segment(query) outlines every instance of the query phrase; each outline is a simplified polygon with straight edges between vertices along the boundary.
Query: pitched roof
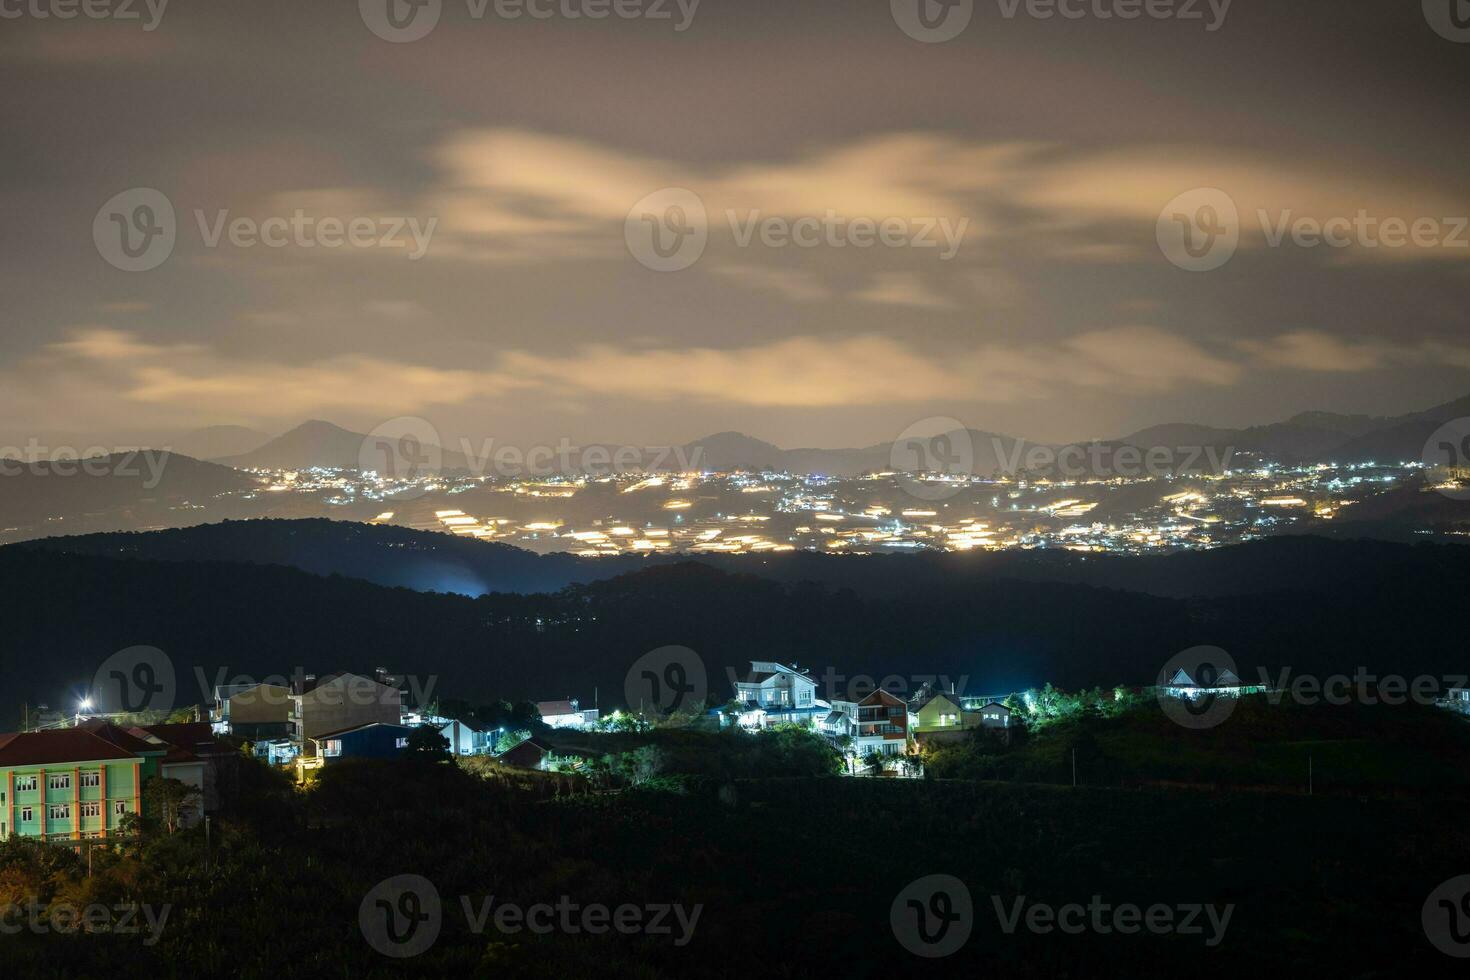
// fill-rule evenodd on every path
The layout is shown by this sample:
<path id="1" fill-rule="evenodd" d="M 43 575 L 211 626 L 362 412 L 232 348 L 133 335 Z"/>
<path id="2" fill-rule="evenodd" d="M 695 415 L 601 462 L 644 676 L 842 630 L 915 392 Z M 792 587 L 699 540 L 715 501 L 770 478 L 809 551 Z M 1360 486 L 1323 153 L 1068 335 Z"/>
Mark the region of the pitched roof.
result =
<path id="1" fill-rule="evenodd" d="M 166 751 L 163 747 L 154 744 L 141 737 L 102 719 L 87 719 L 76 728 L 85 731 L 132 754 L 145 753 L 160 753 Z"/>
<path id="2" fill-rule="evenodd" d="M 413 731 L 411 727 L 389 723 L 379 722 L 368 722 L 354 725 L 341 729 L 323 733 L 311 737 L 311 741 L 318 741 L 374 727 L 396 728 L 406 732 Z"/>
<path id="3" fill-rule="evenodd" d="M 523 741 L 495 758 L 499 761 L 506 764 L 527 768 L 534 768 L 551 752 L 548 746 L 534 738 Z"/>
<path id="4" fill-rule="evenodd" d="M 578 713 L 578 709 L 567 699 L 543 701 L 536 703 L 538 714 L 543 717 Z"/>
<path id="5" fill-rule="evenodd" d="M 135 759 L 136 755 L 92 732 L 77 728 L 40 732 L 18 733 L 0 737 L 0 766 L 8 767 L 92 761 L 105 761 Z"/>
<path id="6" fill-rule="evenodd" d="M 152 725 L 138 729 L 163 741 L 198 756 L 223 755 L 233 754 L 234 750 L 229 744 L 218 740 L 209 722 L 192 722 L 187 723 Z"/>

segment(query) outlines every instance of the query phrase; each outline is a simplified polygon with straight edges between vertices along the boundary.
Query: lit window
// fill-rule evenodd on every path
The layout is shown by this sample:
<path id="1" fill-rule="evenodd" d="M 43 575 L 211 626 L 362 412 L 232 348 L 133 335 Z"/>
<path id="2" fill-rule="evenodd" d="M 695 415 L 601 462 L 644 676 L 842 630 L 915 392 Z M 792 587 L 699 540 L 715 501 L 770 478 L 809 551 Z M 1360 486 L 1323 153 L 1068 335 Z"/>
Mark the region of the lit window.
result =
<path id="1" fill-rule="evenodd" d="M 325 740 L 323 754 L 328 757 L 336 757 L 341 755 L 341 741 L 338 739 Z"/>
<path id="2" fill-rule="evenodd" d="M 395 740 L 395 747 L 400 749 L 408 747 L 408 739 L 405 737 L 400 737 Z"/>

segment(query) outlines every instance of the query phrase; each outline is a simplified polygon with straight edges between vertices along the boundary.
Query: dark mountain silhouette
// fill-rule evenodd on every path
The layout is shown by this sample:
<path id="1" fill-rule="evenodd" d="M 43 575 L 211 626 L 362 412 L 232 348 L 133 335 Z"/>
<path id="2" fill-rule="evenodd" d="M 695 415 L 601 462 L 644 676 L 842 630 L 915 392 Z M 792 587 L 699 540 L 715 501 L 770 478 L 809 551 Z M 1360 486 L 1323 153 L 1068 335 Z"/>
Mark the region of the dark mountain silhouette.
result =
<path id="1" fill-rule="evenodd" d="M 800 552 L 776 555 L 708 555 L 692 562 L 733 574 L 750 574 L 786 584 L 813 582 L 877 597 L 901 597 L 1005 580 L 1082 585 L 1171 597 L 1243 595 L 1265 590 L 1328 594 L 1399 579 L 1459 581 L 1470 591 L 1470 546 L 1398 543 L 1305 536 L 1281 536 L 1218 549 L 1146 556 L 1086 555 L 1064 550 L 847 555 Z M 174 530 L 51 538 L 9 547 L 167 561 L 221 561 L 289 565 L 309 572 L 361 578 L 381 585 L 476 595 L 486 592 L 550 592 L 572 584 L 603 580 L 632 571 L 692 561 L 679 555 L 583 559 L 566 553 L 541 556 L 507 545 L 397 527 L 313 519 L 227 522 Z M 1470 504 L 1419 493 L 1456 506 L 1462 517 L 1470 513 Z"/>
<path id="2" fill-rule="evenodd" d="M 326 421 L 311 419 L 249 452 L 217 460 L 224 464 L 239 468 L 282 469 L 302 469 L 316 467 L 335 469 L 358 469 L 362 460 L 364 443 L 370 438 L 367 434 L 353 432 Z M 441 448 L 442 468 L 460 470 L 470 468 L 464 454 Z"/>
<path id="3" fill-rule="evenodd" d="M 1153 426 L 1123 437 L 1123 441 L 1136 446 L 1211 446 L 1222 450 L 1228 446 L 1240 452 L 1259 453 L 1286 461 L 1359 462 L 1407 462 L 1421 460 L 1426 440 L 1444 422 L 1470 415 L 1470 395 L 1421 411 L 1390 418 L 1322 412 L 1303 412 L 1283 422 L 1240 429 L 1225 429 L 1182 423 Z"/>
<path id="4" fill-rule="evenodd" d="M 731 573 L 692 563 L 667 565 L 547 594 L 468 597 L 392 589 L 340 576 L 318 577 L 290 568 L 216 562 L 155 562 L 16 547 L 0 548 L 0 618 L 1 709 L 18 715 L 21 701 L 66 706 L 85 695 L 96 671 L 111 653 L 137 644 L 157 647 L 171 658 L 180 704 L 201 702 L 224 679 L 388 667 L 449 698 L 576 696 L 611 708 L 622 700 L 623 682 L 639 655 L 674 643 L 694 649 L 705 663 L 710 694 L 723 701 L 732 671 L 743 674 L 752 658 L 794 661 L 810 669 L 824 689 L 891 675 L 912 688 L 925 676 L 943 675 L 974 692 L 1001 693 L 1050 681 L 1067 688 L 1153 683 L 1168 657 L 1191 646 L 1210 643 L 1230 651 L 1244 676 L 1255 678 L 1258 670 L 1350 674 L 1360 665 L 1372 672 L 1443 676 L 1464 673 L 1463 631 L 1455 615 L 1470 584 L 1470 551 L 1457 548 L 1386 548 L 1379 575 L 1319 583 L 1323 561 L 1299 559 L 1297 574 L 1242 593 L 1236 567 L 1219 597 L 1167 598 L 1113 588 L 1008 579 L 960 581 L 895 597 Z M 1327 561 L 1341 561 L 1352 549 L 1326 548 Z M 1279 541 L 1307 553 L 1322 543 Z"/>
<path id="5" fill-rule="evenodd" d="M 258 485 L 253 477 L 233 469 L 164 450 L 146 449 L 78 460 L 46 461 L 0 460 L 0 529 L 23 529 L 46 525 L 45 533 L 66 534 L 66 518 L 105 512 L 118 512 L 122 518 L 131 519 L 127 512 L 163 513 L 171 508 L 204 504 L 221 493 L 243 490 Z"/>

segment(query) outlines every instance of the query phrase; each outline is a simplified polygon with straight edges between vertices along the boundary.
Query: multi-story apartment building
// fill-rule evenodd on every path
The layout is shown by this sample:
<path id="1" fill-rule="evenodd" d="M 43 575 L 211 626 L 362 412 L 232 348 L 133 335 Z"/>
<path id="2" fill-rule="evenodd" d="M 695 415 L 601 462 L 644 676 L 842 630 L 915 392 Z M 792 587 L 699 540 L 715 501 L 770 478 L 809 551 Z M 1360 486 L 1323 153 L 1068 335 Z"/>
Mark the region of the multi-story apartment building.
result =
<path id="1" fill-rule="evenodd" d="M 315 759 L 320 749 L 319 742 L 322 736 L 371 724 L 400 725 L 403 715 L 403 696 L 396 679 L 380 671 L 375 679 L 343 671 L 318 678 L 310 675 L 294 684 L 291 696 L 291 737 L 302 759 Z"/>
<path id="2" fill-rule="evenodd" d="M 834 700 L 831 705 L 831 712 L 820 726 L 824 732 L 835 737 L 846 735 L 852 737 L 851 750 L 858 758 L 874 752 L 885 755 L 902 754 L 907 750 L 909 731 L 908 705 L 899 698 L 881 688 L 857 699 Z"/>
<path id="3" fill-rule="evenodd" d="M 281 685 L 251 683 L 247 684 L 215 686 L 210 718 L 216 732 L 222 734 L 232 734 L 254 741 L 286 737 L 291 729 L 292 704 L 291 689 Z"/>
<path id="4" fill-rule="evenodd" d="M 159 772 L 159 762 L 167 750 L 149 744 L 114 726 L 94 724 L 91 728 L 73 728 L 39 732 L 0 734 L 0 840 L 21 836 L 56 842 L 116 836 L 126 815 L 141 813 L 143 781 Z"/>

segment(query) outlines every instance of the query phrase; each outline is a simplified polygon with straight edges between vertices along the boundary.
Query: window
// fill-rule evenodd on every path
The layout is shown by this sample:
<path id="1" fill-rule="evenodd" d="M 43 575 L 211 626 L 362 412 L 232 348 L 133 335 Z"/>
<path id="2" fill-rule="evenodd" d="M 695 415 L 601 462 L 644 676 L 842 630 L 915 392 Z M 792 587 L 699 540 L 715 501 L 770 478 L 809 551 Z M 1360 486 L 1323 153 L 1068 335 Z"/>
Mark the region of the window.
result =
<path id="1" fill-rule="evenodd" d="M 48 809 L 48 818 L 54 821 L 70 819 L 70 806 L 65 804 L 51 805 Z"/>
<path id="2" fill-rule="evenodd" d="M 96 818 L 101 816 L 101 806 L 100 802 L 87 802 L 81 804 L 80 810 L 82 818 Z"/>
<path id="3" fill-rule="evenodd" d="M 405 737 L 400 737 L 395 739 L 395 747 L 401 749 L 406 748 L 408 744 L 408 739 Z"/>
<path id="4" fill-rule="evenodd" d="M 329 739 L 324 742 L 323 754 L 327 757 L 336 757 L 341 755 L 341 741 L 338 739 Z"/>
<path id="5" fill-rule="evenodd" d="M 20 822 L 27 823 L 34 821 L 33 807 L 26 806 L 21 808 L 20 813 Z"/>
<path id="6" fill-rule="evenodd" d="M 114 804 L 114 813 L 119 816 L 124 815 L 128 812 L 126 802 L 122 801 L 119 801 Z"/>
<path id="7" fill-rule="evenodd" d="M 812 697 L 811 691 L 807 689 L 802 689 L 798 691 L 797 702 L 800 705 L 808 705 L 811 703 Z"/>
<path id="8" fill-rule="evenodd" d="M 38 777 L 34 775 L 16 777 L 15 791 L 19 792 L 36 791 L 38 784 Z"/>
<path id="9" fill-rule="evenodd" d="M 53 775 L 49 777 L 48 782 L 49 788 L 53 790 L 65 790 L 71 788 L 71 776 L 69 773 Z"/>
<path id="10" fill-rule="evenodd" d="M 100 771 L 81 772 L 80 779 L 80 786 L 83 788 L 96 788 L 100 787 Z"/>

